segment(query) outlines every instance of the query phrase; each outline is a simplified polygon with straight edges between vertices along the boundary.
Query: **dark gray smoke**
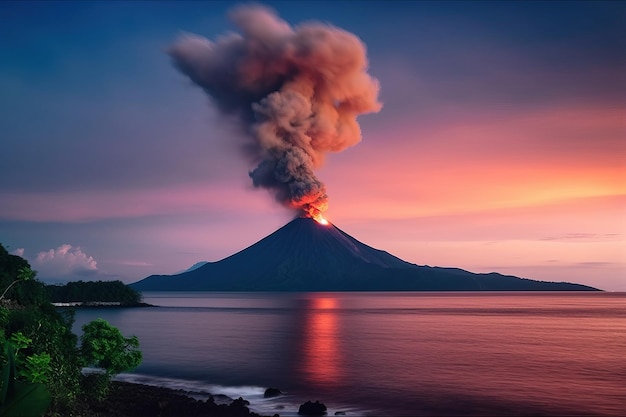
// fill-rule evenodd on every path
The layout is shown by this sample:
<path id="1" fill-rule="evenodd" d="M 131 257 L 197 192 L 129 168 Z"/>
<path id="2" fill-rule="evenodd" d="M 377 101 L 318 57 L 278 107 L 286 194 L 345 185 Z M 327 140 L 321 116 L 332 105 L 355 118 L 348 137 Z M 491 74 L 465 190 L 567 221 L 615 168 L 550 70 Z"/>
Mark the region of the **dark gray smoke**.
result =
<path id="1" fill-rule="evenodd" d="M 368 75 L 365 45 L 354 35 L 335 27 L 318 23 L 308 23 L 293 28 L 268 9 L 260 6 L 242 6 L 233 10 L 230 17 L 241 33 L 229 33 L 213 41 L 195 35 L 185 35 L 168 50 L 177 68 L 208 94 L 221 112 L 237 116 L 248 128 L 252 142 L 245 148 L 251 150 L 259 165 L 249 173 L 255 186 L 273 190 L 278 201 L 311 217 L 318 217 L 327 207 L 327 196 L 324 184 L 315 176 L 314 169 L 322 165 L 326 152 L 338 152 L 361 141 L 361 131 L 356 119 L 359 114 L 378 111 L 382 107 L 377 98 L 379 89 L 378 81 Z"/>

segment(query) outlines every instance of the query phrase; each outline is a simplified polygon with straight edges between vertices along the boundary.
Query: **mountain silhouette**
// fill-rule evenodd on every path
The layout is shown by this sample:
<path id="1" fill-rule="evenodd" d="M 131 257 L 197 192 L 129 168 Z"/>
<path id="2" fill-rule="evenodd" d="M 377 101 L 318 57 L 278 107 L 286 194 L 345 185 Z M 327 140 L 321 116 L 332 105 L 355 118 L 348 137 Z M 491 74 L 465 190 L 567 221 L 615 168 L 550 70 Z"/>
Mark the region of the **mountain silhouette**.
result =
<path id="1" fill-rule="evenodd" d="M 242 251 L 216 262 L 210 262 L 196 269 L 173 275 L 153 275 L 129 285 L 139 291 L 397 291 L 585 291 L 597 289 L 583 285 L 561 282 L 544 282 L 493 273 L 483 274 L 472 273 L 461 269 L 421 266 L 407 262 L 384 251 L 373 248 L 360 242 L 333 225 L 323 225 L 310 218 L 296 218 L 278 230 Z"/>

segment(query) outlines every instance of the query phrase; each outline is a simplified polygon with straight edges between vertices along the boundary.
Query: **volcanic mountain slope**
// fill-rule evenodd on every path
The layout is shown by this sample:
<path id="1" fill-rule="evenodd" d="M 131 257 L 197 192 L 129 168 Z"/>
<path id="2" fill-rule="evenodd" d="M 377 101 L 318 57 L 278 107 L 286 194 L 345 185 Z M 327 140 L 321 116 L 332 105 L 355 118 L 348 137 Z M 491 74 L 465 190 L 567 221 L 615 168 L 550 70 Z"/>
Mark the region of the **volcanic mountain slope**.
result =
<path id="1" fill-rule="evenodd" d="M 333 225 L 322 225 L 309 218 L 297 218 L 270 235 L 249 247 L 231 256 L 216 262 L 210 262 L 196 269 L 175 275 L 153 275 L 130 285 L 138 291 L 361 291 L 366 290 L 389 291 L 473 291 L 538 290 L 542 291 L 595 290 L 590 287 L 576 284 L 543 282 L 496 274 L 475 274 L 460 269 L 420 266 L 406 262 L 384 251 L 375 249 L 360 242 Z"/>

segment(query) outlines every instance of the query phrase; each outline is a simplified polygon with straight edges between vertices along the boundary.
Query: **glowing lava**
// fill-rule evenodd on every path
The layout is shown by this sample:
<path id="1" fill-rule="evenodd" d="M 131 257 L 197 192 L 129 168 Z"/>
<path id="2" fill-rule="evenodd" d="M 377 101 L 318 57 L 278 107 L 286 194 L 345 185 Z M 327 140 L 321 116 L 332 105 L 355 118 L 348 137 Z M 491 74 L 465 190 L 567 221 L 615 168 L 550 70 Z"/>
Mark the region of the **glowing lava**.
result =
<path id="1" fill-rule="evenodd" d="M 320 215 L 316 215 L 318 216 L 313 217 L 318 223 L 322 225 L 327 226 L 330 224 L 327 219 Z"/>
<path id="2" fill-rule="evenodd" d="M 310 218 L 314 220 L 318 223 L 322 225 L 327 226 L 331 224 L 322 214 L 326 206 L 324 205 L 318 206 L 311 204 L 306 204 L 301 210 L 301 217 Z M 298 209 L 300 207 L 294 206 L 292 207 Z"/>

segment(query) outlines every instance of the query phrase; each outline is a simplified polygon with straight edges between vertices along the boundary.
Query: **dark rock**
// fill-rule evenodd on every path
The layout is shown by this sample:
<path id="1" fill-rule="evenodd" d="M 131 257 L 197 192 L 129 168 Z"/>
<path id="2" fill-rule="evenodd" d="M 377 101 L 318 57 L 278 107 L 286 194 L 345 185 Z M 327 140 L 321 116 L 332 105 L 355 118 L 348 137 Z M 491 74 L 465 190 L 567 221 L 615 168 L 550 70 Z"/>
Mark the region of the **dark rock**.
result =
<path id="1" fill-rule="evenodd" d="M 218 396 L 211 396 L 205 401 L 197 400 L 177 391 L 161 387 L 151 386 L 114 381 L 110 393 L 106 399 L 100 402 L 88 397 L 77 403 L 77 409 L 70 415 L 96 417 L 158 417 L 204 416 L 219 417 L 262 417 L 246 408 L 250 404 L 246 400 L 239 398 L 228 404 L 217 404 Z"/>
<path id="2" fill-rule="evenodd" d="M 234 400 L 228 407 L 230 414 L 238 417 L 243 416 L 247 416 L 251 414 L 248 408 L 249 402 L 240 397 Z"/>
<path id="3" fill-rule="evenodd" d="M 324 404 L 317 401 L 315 403 L 308 401 L 299 406 L 298 415 L 307 415 L 311 416 L 324 415 L 326 414 L 327 408 Z"/>
<path id="4" fill-rule="evenodd" d="M 267 388 L 264 393 L 264 398 L 269 398 L 278 396 L 283 394 L 282 393 L 281 390 L 280 390 L 276 388 Z"/>
<path id="5" fill-rule="evenodd" d="M 236 404 L 238 406 L 244 406 L 244 407 L 249 405 L 250 404 L 249 401 L 246 400 L 241 397 L 237 398 L 239 399 L 233 400 L 232 404 Z"/>
<path id="6" fill-rule="evenodd" d="M 340 415 L 346 415 L 346 412 L 344 411 L 338 411 L 333 414 L 337 416 Z"/>

